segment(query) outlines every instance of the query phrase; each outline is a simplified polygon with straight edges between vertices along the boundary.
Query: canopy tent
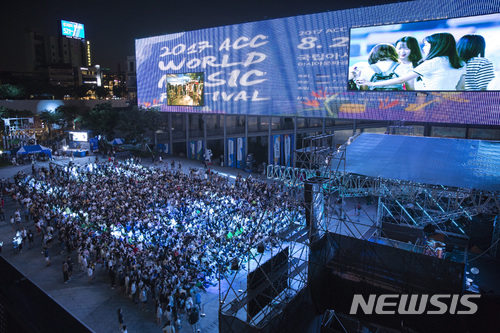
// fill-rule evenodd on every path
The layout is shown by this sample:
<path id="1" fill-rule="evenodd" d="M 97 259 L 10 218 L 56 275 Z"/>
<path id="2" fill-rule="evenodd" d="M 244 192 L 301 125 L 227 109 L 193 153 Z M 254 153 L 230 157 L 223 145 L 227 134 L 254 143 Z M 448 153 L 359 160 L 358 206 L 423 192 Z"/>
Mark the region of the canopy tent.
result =
<path id="1" fill-rule="evenodd" d="M 113 145 L 117 145 L 124 144 L 124 140 L 120 138 L 116 138 L 112 140 L 111 144 Z"/>
<path id="2" fill-rule="evenodd" d="M 17 156 L 21 156 L 29 154 L 40 154 L 42 153 L 50 157 L 52 157 L 52 151 L 50 148 L 44 147 L 40 145 L 33 145 L 29 146 L 22 146 L 16 153 Z"/>

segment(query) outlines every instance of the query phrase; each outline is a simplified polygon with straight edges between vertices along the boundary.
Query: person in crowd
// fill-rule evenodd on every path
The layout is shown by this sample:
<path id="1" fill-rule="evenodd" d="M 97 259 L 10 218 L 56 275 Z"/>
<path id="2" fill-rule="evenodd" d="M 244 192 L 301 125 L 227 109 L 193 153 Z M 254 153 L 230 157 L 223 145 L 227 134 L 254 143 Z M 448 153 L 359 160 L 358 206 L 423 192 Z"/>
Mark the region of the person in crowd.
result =
<path id="1" fill-rule="evenodd" d="M 422 50 L 425 56 L 424 61 L 407 74 L 399 77 L 377 82 L 370 82 L 365 78 L 358 79 L 357 83 L 361 85 L 365 85 L 369 87 L 381 87 L 404 83 L 415 79 L 418 77 L 422 77 L 423 86 L 425 90 L 445 91 L 462 90 L 464 85 L 464 80 L 465 68 L 464 63 L 458 55 L 456 48 L 456 43 L 453 35 L 446 33 L 436 33 L 424 38 L 424 45 Z"/>
<path id="2" fill-rule="evenodd" d="M 494 79 L 495 75 L 493 63 L 485 57 L 486 42 L 483 36 L 475 34 L 469 34 L 461 37 L 457 43 L 457 51 L 459 56 L 466 64 L 466 68 L 464 84 L 464 90 L 474 90 L 472 91 L 486 90 L 490 82 Z"/>
<path id="3" fill-rule="evenodd" d="M 173 326 L 170 321 L 167 320 L 167 321 L 163 327 L 162 332 L 165 333 L 173 333 L 177 332 L 175 330 L 174 324 Z"/>
<path id="4" fill-rule="evenodd" d="M 162 322 L 163 313 L 162 304 L 160 302 L 156 302 L 156 321 L 158 326 L 161 326 Z"/>
<path id="5" fill-rule="evenodd" d="M 193 307 L 189 313 L 188 316 L 188 322 L 191 326 L 193 332 L 197 332 L 198 330 L 199 315 L 199 311 L 197 307 Z"/>

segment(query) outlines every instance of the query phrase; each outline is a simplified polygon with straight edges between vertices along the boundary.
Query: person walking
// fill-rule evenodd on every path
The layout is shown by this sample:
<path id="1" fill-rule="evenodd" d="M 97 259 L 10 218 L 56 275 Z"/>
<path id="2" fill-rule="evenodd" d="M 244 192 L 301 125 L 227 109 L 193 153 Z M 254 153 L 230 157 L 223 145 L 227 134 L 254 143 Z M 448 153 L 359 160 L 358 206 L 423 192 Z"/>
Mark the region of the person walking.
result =
<path id="1" fill-rule="evenodd" d="M 68 266 L 68 279 L 71 280 L 72 278 L 73 264 L 74 266 L 73 261 L 70 255 L 68 255 L 67 258 L 66 262 Z"/>
<path id="2" fill-rule="evenodd" d="M 29 247 L 30 248 L 34 247 L 34 235 L 31 230 L 30 228 L 28 231 L 28 236 L 27 234 L 28 239 Z"/>
<path id="3" fill-rule="evenodd" d="M 87 268 L 87 272 L 89 283 L 89 284 L 93 284 L 93 276 L 94 272 L 93 271 L 93 267 L 92 263 L 89 263 Z"/>
<path id="4" fill-rule="evenodd" d="M 62 267 L 64 283 L 67 283 L 69 279 L 69 276 L 68 271 L 69 267 L 67 263 L 67 261 L 63 261 Z"/>
<path id="5" fill-rule="evenodd" d="M 46 264 L 46 266 L 50 266 L 51 265 L 50 258 L 49 250 L 47 246 L 44 246 L 44 250 L 43 252 Z"/>
<path id="6" fill-rule="evenodd" d="M 123 312 L 122 308 L 119 308 L 117 312 L 118 316 L 119 328 L 121 331 L 123 326 L 124 321 L 123 316 Z"/>
<path id="7" fill-rule="evenodd" d="M 147 298 L 148 300 L 147 293 L 147 288 L 145 285 L 140 291 L 140 301 L 142 304 L 142 311 L 148 312 L 147 311 Z"/>

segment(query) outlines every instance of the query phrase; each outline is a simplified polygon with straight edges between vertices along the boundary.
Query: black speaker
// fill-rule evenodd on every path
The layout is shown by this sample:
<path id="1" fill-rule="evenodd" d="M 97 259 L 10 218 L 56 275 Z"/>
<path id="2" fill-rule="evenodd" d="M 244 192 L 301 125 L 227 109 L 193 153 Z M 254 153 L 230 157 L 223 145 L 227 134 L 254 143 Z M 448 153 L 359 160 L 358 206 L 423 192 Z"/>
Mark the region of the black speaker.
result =
<path id="1" fill-rule="evenodd" d="M 231 270 L 238 270 L 239 268 L 238 260 L 237 258 L 233 258 L 231 261 Z"/>
<path id="2" fill-rule="evenodd" d="M 307 182 L 304 182 L 304 198 L 305 212 L 306 226 L 310 228 L 311 222 L 311 212 L 312 208 L 313 192 L 313 184 L 309 182 L 305 181 Z"/>
<path id="3" fill-rule="evenodd" d="M 264 253 L 265 249 L 264 245 L 261 243 L 257 246 L 257 252 L 261 254 Z"/>

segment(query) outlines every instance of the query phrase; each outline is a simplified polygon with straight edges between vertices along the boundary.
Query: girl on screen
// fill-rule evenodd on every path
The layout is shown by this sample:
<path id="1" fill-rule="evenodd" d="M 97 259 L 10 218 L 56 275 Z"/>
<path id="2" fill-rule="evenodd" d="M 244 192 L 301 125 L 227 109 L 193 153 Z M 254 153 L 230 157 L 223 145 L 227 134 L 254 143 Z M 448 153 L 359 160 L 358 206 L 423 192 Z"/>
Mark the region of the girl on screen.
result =
<path id="1" fill-rule="evenodd" d="M 409 36 L 405 36 L 396 41 L 395 46 L 397 52 L 399 56 L 400 62 L 405 66 L 409 67 L 410 70 L 418 66 L 422 61 L 422 55 L 420 47 L 418 41 L 415 37 Z M 423 90 L 423 85 L 421 77 L 417 77 L 414 83 L 414 90 Z"/>
<path id="2" fill-rule="evenodd" d="M 403 66 L 399 60 L 399 57 L 395 47 L 393 45 L 385 43 L 380 43 L 373 47 L 370 53 L 368 60 L 369 66 L 363 67 L 358 75 L 363 80 L 374 82 L 382 80 L 387 80 L 393 77 L 400 77 L 406 75 L 409 69 L 407 66 Z M 409 80 L 411 81 L 382 86 L 378 88 L 374 87 L 361 86 L 360 89 L 381 90 L 413 90 L 413 80 Z"/>
<path id="3" fill-rule="evenodd" d="M 456 48 L 456 43 L 453 35 L 446 33 L 437 33 L 424 38 L 424 44 L 423 51 L 425 56 L 424 61 L 407 74 L 407 75 L 385 81 L 373 82 L 369 82 L 366 80 L 359 80 L 357 84 L 365 85 L 369 87 L 381 87 L 411 81 L 421 76 L 424 86 L 424 90 L 448 91 L 459 90 L 463 89 L 463 77 L 465 73 L 464 63 L 459 58 Z"/>
<path id="4" fill-rule="evenodd" d="M 493 79 L 495 77 L 493 65 L 491 61 L 485 58 L 485 40 L 482 36 L 473 34 L 471 34 L 462 36 L 457 43 L 457 50 L 460 57 L 466 64 L 466 70 L 464 83 L 465 85 L 465 90 L 486 90 L 488 85 Z"/>
<path id="5" fill-rule="evenodd" d="M 396 41 L 395 46 L 397 52 L 400 60 L 403 65 L 407 65 L 413 68 L 417 67 L 422 60 L 422 56 L 419 44 L 416 38 L 409 36 L 405 36 Z"/>

